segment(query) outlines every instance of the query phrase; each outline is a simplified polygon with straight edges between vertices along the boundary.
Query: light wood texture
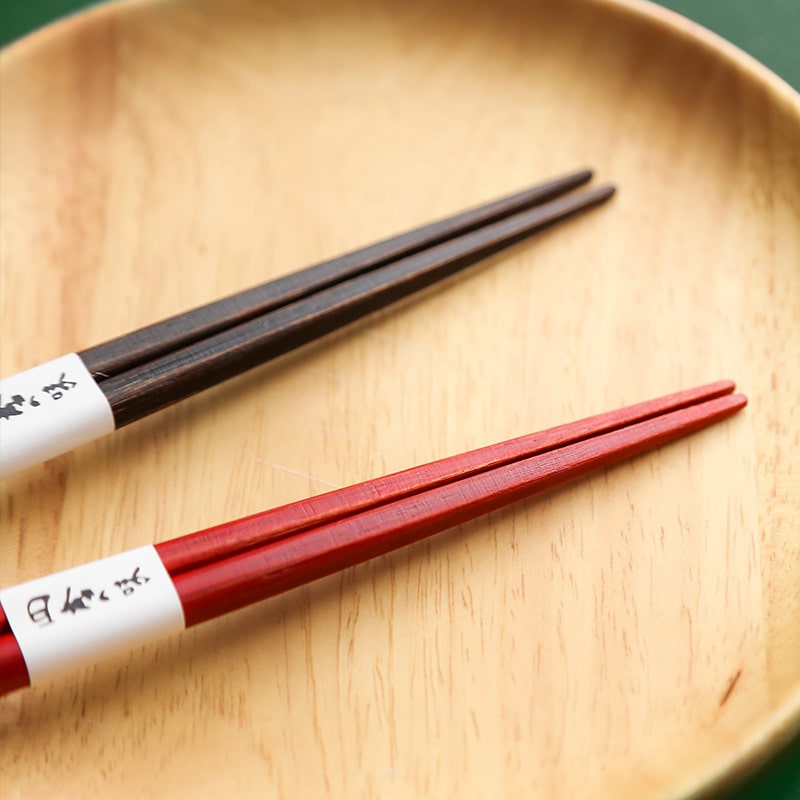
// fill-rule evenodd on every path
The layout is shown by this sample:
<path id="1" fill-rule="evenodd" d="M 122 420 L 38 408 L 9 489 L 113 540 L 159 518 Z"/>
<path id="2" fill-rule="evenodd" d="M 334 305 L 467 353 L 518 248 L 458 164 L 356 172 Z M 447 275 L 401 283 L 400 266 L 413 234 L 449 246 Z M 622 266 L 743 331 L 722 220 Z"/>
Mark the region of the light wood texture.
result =
<path id="1" fill-rule="evenodd" d="M 2 326 L 0 371 L 5 375 L 375 239 L 586 164 L 621 187 L 612 203 L 352 329 L 2 484 L 2 585 L 214 524 L 325 489 L 723 377 L 734 378 L 751 403 L 737 418 L 623 466 L 39 690 L 12 695 L 0 703 L 0 772 L 6 797 L 57 797 L 409 798 L 653 798 L 689 795 L 747 768 L 800 725 L 800 106 L 797 95 L 738 53 L 662 11 L 612 2 L 230 2 L 116 4 L 73 19 L 11 47 L 0 57 Z"/>

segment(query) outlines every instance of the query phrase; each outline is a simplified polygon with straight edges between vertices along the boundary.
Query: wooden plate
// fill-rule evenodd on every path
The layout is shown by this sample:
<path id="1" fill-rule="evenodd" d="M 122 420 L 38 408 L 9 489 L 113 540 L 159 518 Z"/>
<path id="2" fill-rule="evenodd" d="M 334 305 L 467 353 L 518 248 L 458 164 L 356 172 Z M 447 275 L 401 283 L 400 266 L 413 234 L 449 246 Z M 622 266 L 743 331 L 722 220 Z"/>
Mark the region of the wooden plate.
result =
<path id="1" fill-rule="evenodd" d="M 586 164 L 621 187 L 613 203 L 365 323 L 3 484 L 2 585 L 6 585 L 399 468 L 722 377 L 733 377 L 752 402 L 736 419 L 621 467 L 41 689 L 11 695 L 0 704 L 3 786 L 24 797 L 211 797 L 360 797 L 649 798 L 693 795 L 747 769 L 800 727 L 800 100 L 790 89 L 734 49 L 669 13 L 634 2 L 277 2 L 116 3 L 74 18 L 14 45 L 2 54 L 2 371 L 4 375 L 427 220 Z"/>

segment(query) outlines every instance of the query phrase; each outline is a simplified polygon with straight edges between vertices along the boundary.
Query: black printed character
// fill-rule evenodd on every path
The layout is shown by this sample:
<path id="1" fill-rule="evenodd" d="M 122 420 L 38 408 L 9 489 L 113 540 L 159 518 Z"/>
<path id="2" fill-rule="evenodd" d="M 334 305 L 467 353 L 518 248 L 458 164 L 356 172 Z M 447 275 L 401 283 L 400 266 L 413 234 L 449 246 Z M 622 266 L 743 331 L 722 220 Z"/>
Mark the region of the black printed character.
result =
<path id="1" fill-rule="evenodd" d="M 68 586 L 64 605 L 61 610 L 61 614 L 69 612 L 73 614 L 80 610 L 89 610 L 91 601 L 95 595 L 94 591 L 90 589 L 85 589 L 81 590 L 80 595 L 76 597 L 71 597 L 71 587 Z"/>
<path id="2" fill-rule="evenodd" d="M 62 372 L 58 382 L 53 384 L 47 385 L 41 388 L 45 393 L 49 394 L 52 399 L 57 400 L 63 397 L 64 392 L 76 386 L 76 382 L 66 379 L 66 374 Z"/>
<path id="3" fill-rule="evenodd" d="M 45 594 L 31 598 L 27 604 L 27 609 L 28 615 L 32 622 L 42 627 L 54 623 L 50 614 L 49 605 L 50 594 Z"/>
<path id="4" fill-rule="evenodd" d="M 24 412 L 18 407 L 24 405 L 25 399 L 22 395 L 16 394 L 11 399 L 9 402 L 0 405 L 0 419 L 7 419 L 13 416 L 21 415 Z"/>
<path id="5" fill-rule="evenodd" d="M 129 595 L 134 592 L 136 586 L 141 586 L 150 581 L 149 577 L 141 576 L 140 574 L 140 567 L 137 567 L 130 578 L 126 578 L 115 582 L 114 585 L 121 589 L 124 595 Z"/>

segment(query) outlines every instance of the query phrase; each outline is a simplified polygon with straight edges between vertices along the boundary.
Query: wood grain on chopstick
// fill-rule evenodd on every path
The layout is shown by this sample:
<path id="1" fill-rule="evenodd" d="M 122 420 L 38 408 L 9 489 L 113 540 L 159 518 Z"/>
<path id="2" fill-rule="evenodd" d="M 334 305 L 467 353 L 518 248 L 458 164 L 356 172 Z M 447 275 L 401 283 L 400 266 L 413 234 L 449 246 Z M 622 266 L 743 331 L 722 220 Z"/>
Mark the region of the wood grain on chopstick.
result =
<path id="1" fill-rule="evenodd" d="M 545 182 L 511 195 L 301 270 L 192 310 L 155 323 L 79 352 L 88 369 L 99 381 L 236 325 L 331 286 L 443 242 L 447 240 L 559 196 L 588 182 L 592 176 L 592 170 L 585 169 Z"/>
<path id="2" fill-rule="evenodd" d="M 732 394 L 733 384 L 723 381 L 526 437 L 334 492 L 316 510 L 308 502 L 292 504 L 272 512 L 287 522 L 279 539 L 274 538 L 277 527 L 260 532 L 265 542 L 231 555 L 226 536 L 242 534 L 241 521 L 188 537 L 171 553 L 167 542 L 154 550 L 180 603 L 183 625 L 188 627 L 235 610 L 386 553 L 676 439 L 730 416 L 746 404 L 746 397 Z M 0 692 L 5 693 L 29 684 L 26 660 L 7 622 L 0 636 Z M 328 522 L 302 527 L 314 516 Z M 185 557 L 191 550 L 199 560 L 193 564 Z M 173 573 L 167 566 L 172 556 L 172 569 L 180 562 L 181 570 Z M 518 457 L 533 448 L 535 456 Z M 289 535 L 292 524 L 302 528 Z M 350 508 L 350 499 L 362 505 Z M 208 544 L 215 537 L 222 545 Z M 215 545 L 217 557 L 209 560 Z M 245 538 L 253 532 L 245 528 Z"/>
<path id="3" fill-rule="evenodd" d="M 66 354 L 0 381 L 3 396 L 10 399 L 3 405 L 2 445 L 0 449 L 0 478 L 55 457 L 350 324 L 494 254 L 555 223 L 606 201 L 615 191 L 609 186 L 561 197 L 591 177 L 591 171 L 583 170 L 310 268 L 134 332 L 82 352 Z M 60 403 L 42 403 L 37 397 L 57 390 Z"/>
<path id="4" fill-rule="evenodd" d="M 732 393 L 735 387 L 734 381 L 723 380 L 635 404 L 418 466 L 297 501 L 156 544 L 155 548 L 169 574 L 173 575 L 238 554 L 307 529 L 318 527 L 367 510 L 495 468 L 693 405 Z M 0 633 L 10 630 L 4 611 L 0 605 Z"/>
<path id="5" fill-rule="evenodd" d="M 614 194 L 614 186 L 604 186 L 562 198 L 503 219 L 367 273 L 336 284 L 311 295 L 102 381 L 99 385 L 113 412 L 115 427 L 119 428 L 319 338 L 358 319 L 439 281 L 526 238 L 531 234 L 604 202 Z"/>
<path id="6" fill-rule="evenodd" d="M 347 516 L 496 467 L 604 433 L 672 411 L 732 393 L 736 385 L 731 381 L 725 380 L 686 390 L 499 443 L 301 500 L 240 519 L 160 543 L 155 546 L 168 572 L 173 575 L 307 529 L 332 522 Z"/>
<path id="7" fill-rule="evenodd" d="M 384 554 L 569 481 L 594 470 L 601 469 L 698 430 L 727 417 L 744 407 L 747 401 L 743 395 L 726 395 L 558 448 L 459 480 L 281 539 L 252 550 L 176 575 L 173 580 L 182 601 L 187 628 Z"/>

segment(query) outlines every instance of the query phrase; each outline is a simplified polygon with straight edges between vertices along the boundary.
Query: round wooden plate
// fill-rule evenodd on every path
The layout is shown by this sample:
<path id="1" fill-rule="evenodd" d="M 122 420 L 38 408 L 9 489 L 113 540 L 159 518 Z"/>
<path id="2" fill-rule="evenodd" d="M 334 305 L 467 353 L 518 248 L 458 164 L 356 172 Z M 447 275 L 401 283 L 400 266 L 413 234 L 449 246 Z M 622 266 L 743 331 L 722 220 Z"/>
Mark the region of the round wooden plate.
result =
<path id="1" fill-rule="evenodd" d="M 751 400 L 746 411 L 702 434 L 388 557 L 0 703 L 2 784 L 24 797 L 268 797 L 649 798 L 694 796 L 747 769 L 800 727 L 800 101 L 793 91 L 737 51 L 672 14 L 633 2 L 299 1 L 115 3 L 71 19 L 10 47 L 0 59 L 3 376 L 370 241 L 587 164 L 621 188 L 613 202 L 351 329 L 2 484 L 2 585 L 174 536 L 329 488 L 723 377 L 732 377 Z"/>

